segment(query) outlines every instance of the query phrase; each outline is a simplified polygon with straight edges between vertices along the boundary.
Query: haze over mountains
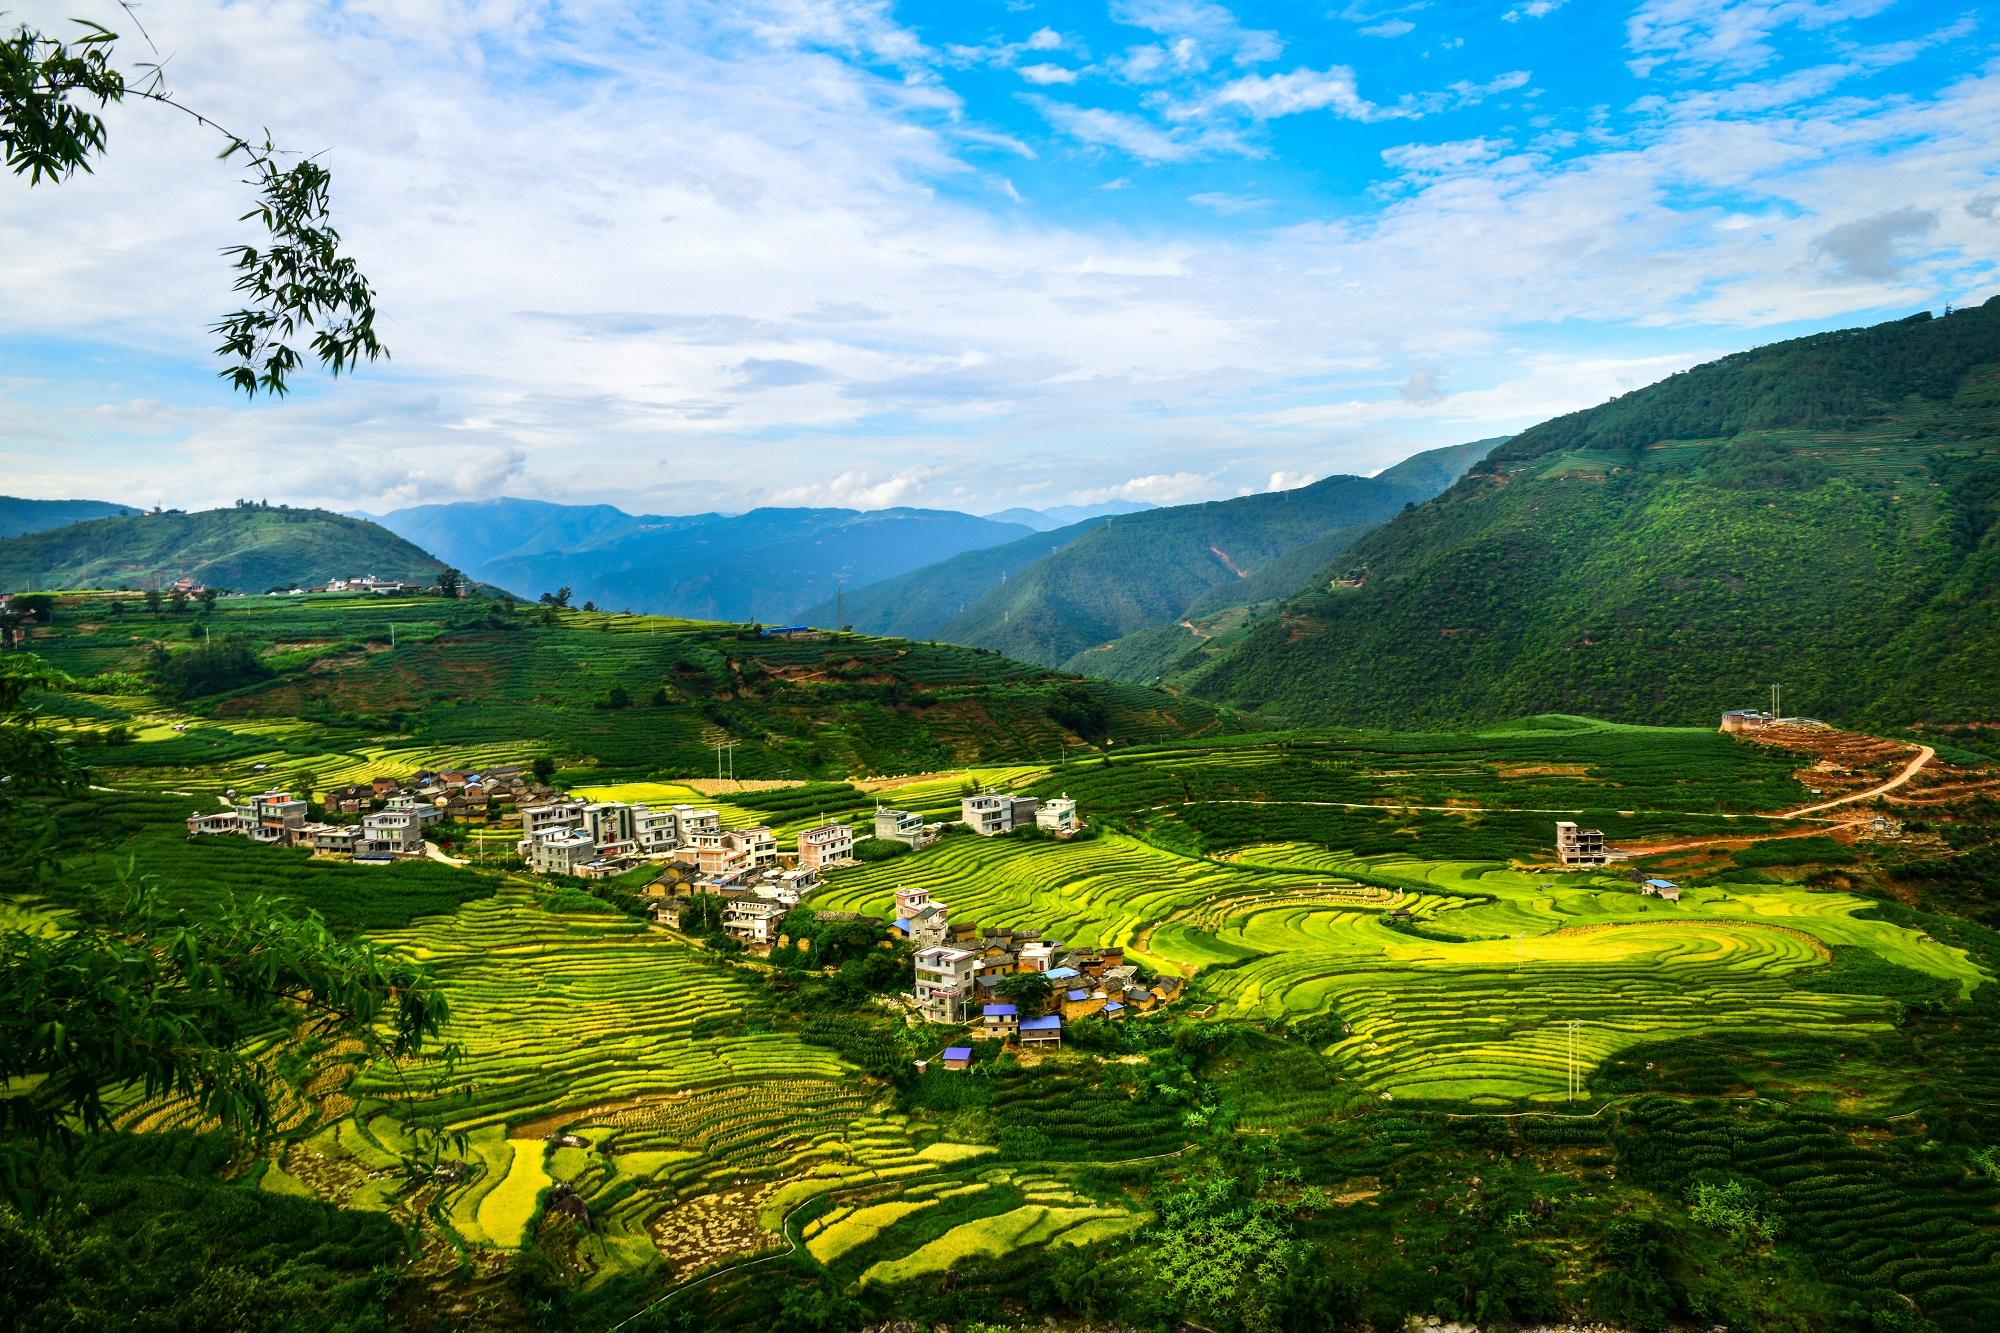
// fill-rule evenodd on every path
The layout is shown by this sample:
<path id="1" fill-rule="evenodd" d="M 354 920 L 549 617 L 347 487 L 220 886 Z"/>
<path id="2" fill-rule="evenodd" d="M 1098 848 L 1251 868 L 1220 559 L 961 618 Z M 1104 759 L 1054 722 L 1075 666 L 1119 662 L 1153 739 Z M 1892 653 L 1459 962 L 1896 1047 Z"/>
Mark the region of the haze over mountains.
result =
<path id="1" fill-rule="evenodd" d="M 1209 612 L 1296 592 L 1321 565 L 1373 526 L 1440 492 L 1499 441 L 1487 440 L 1420 453 L 1371 478 L 1340 476 L 1290 490 L 1083 522 L 976 552 L 847 595 L 847 620 L 859 630 L 990 647 L 1016 659 L 1131 680 L 1150 679 L 1156 671 L 1098 671 L 1088 654 L 1127 636 L 1168 626 L 1199 604 Z M 830 623 L 834 608 L 823 603 L 806 613 L 814 623 Z"/>
<path id="2" fill-rule="evenodd" d="M 878 510 L 769 508 L 738 515 L 629 515 L 609 506 L 567 506 L 532 500 L 503 498 L 401 509 L 379 519 L 383 525 L 426 547 L 479 580 L 531 597 L 569 586 L 574 603 L 696 618 L 773 623 L 795 621 L 806 608 L 833 596 L 841 584 L 863 585 L 976 548 L 1025 537 L 1029 527 L 948 511 L 901 508 Z"/>

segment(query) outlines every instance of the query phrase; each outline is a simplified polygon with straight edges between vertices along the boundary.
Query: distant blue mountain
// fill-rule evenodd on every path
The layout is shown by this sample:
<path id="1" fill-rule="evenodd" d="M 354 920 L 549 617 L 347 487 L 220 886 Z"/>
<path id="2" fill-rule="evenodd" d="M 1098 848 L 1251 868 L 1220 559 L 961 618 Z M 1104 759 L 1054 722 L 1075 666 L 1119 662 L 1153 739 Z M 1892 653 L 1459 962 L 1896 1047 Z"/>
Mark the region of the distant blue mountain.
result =
<path id="1" fill-rule="evenodd" d="M 838 587 L 873 583 L 970 551 L 1032 535 L 1026 525 L 937 510 L 761 509 L 742 515 L 634 516 L 609 506 L 568 506 L 533 500 L 499 499 L 415 507 L 390 513 L 376 521 L 480 580 L 531 598 L 567 585 L 574 605 L 589 601 L 611 608 L 702 618 L 773 623 L 797 619 L 808 608 L 833 598 Z"/>
<path id="2" fill-rule="evenodd" d="M 0 497 L 0 539 L 47 530 L 76 522 L 143 511 L 143 507 L 91 500 L 42 500 Z"/>
<path id="3" fill-rule="evenodd" d="M 1015 508 L 984 516 L 994 521 L 1020 523 L 1041 532 L 1052 531 L 1090 518 L 1147 511 L 1159 507 L 1146 501 L 1113 500 L 1093 505 L 1058 505 L 1043 509 Z"/>

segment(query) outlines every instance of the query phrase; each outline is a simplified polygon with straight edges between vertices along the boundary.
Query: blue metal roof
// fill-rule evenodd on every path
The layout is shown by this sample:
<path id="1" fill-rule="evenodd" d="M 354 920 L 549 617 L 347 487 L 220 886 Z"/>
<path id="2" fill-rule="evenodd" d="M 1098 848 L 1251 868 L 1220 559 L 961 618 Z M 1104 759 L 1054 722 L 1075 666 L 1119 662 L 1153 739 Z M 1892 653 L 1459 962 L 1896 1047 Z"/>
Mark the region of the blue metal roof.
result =
<path id="1" fill-rule="evenodd" d="M 1047 972 L 1046 976 L 1052 981 L 1072 978 L 1082 975 L 1077 970 L 1066 967 L 1058 967 Z"/>
<path id="2" fill-rule="evenodd" d="M 986 1004 L 983 1011 L 985 1016 L 1013 1016 L 1017 1014 L 1017 1006 L 1010 1004 Z"/>
<path id="3" fill-rule="evenodd" d="M 1089 998 L 1088 992 L 1079 989 L 1066 992 L 1065 998 L 1071 1001 L 1081 1001 Z"/>
<path id="4" fill-rule="evenodd" d="M 1052 1015 L 1038 1018 L 1023 1020 L 1020 1025 L 1021 1031 L 1036 1031 L 1059 1030 L 1061 1026 L 1061 1018 Z"/>
<path id="5" fill-rule="evenodd" d="M 1645 885 L 1656 888 L 1677 888 L 1677 885 L 1664 879 L 1650 878 L 1645 881 Z"/>
<path id="6" fill-rule="evenodd" d="M 1122 1011 L 1125 1007 L 1121 1002 L 1115 1001 L 1108 1001 L 1104 1007 L 1105 1012 L 1115 1011 Z"/>
<path id="7" fill-rule="evenodd" d="M 972 1048 L 968 1046 L 947 1047 L 943 1053 L 943 1058 L 950 1060 L 969 1060 L 972 1055 Z"/>

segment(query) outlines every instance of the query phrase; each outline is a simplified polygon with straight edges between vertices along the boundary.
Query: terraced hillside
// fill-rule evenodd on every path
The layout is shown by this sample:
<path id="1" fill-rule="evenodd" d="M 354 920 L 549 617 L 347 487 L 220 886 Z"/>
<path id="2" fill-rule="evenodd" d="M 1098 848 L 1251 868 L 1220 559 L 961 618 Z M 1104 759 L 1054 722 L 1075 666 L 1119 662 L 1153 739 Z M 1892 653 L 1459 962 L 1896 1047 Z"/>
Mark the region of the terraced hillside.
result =
<path id="1" fill-rule="evenodd" d="M 715 774 L 717 745 L 732 743 L 735 776 L 760 779 L 926 771 L 973 763 L 1059 757 L 1066 749 L 1221 731 L 1229 724 L 1214 709 L 1134 686 L 1081 683 L 978 650 L 848 635 L 796 640 L 760 637 L 752 627 L 472 601 L 332 595 L 221 599 L 213 608 L 151 611 L 136 597 L 81 595 L 59 599 L 53 623 L 31 627 L 33 649 L 52 664 L 85 679 L 83 691 L 50 699 L 50 708 L 88 738 L 120 729 L 121 747 L 92 757 L 120 782 L 176 787 L 202 772 L 245 784 L 263 772 L 308 773 L 322 788 L 375 772 L 407 772 L 441 763 L 524 763 L 542 755 L 597 782 Z M 199 682 L 174 693 L 166 678 Z"/>

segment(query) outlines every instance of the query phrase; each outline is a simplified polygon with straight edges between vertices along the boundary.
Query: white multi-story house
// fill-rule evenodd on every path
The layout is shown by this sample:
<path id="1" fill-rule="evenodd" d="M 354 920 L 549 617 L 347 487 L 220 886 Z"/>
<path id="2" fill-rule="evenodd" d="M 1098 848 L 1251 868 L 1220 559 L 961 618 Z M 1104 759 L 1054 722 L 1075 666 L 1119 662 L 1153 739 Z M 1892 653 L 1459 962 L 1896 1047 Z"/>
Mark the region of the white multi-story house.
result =
<path id="1" fill-rule="evenodd" d="M 716 810 L 699 808 L 682 804 L 672 807 L 679 824 L 680 845 L 688 846 L 695 834 L 716 832 L 720 830 L 719 816 Z"/>
<path id="2" fill-rule="evenodd" d="M 653 808 L 641 802 L 632 806 L 633 828 L 634 836 L 642 853 L 669 853 L 683 846 L 679 831 L 680 822 L 675 808 Z"/>
<path id="3" fill-rule="evenodd" d="M 587 836 L 574 828 L 557 827 L 537 835 L 528 846 L 526 859 L 535 873 L 574 875 L 585 865 L 598 858 L 596 844 Z"/>
<path id="4" fill-rule="evenodd" d="M 918 950 L 914 957 L 915 993 L 920 1010 L 928 1021 L 949 1024 L 963 1023 L 966 1018 L 968 1001 L 974 986 L 980 956 L 976 952 L 944 946 L 934 946 Z"/>
<path id="5" fill-rule="evenodd" d="M 854 841 L 851 825 L 829 823 L 803 830 L 798 836 L 798 860 L 801 867 L 819 868 L 853 861 Z"/>
<path id="6" fill-rule="evenodd" d="M 313 828 L 311 836 L 312 849 L 316 853 L 353 853 L 363 839 L 364 828 L 353 825 L 320 825 Z"/>
<path id="7" fill-rule="evenodd" d="M 430 801 L 414 795 L 397 795 L 389 798 L 385 805 L 385 809 L 395 811 L 407 811 L 415 814 L 418 818 L 420 826 L 426 827 L 443 819 L 444 812 L 440 807 Z"/>
<path id="8" fill-rule="evenodd" d="M 1040 803 L 1035 814 L 1035 822 L 1038 827 L 1065 837 L 1075 832 L 1079 827 L 1076 802 L 1065 795 Z"/>
<path id="9" fill-rule="evenodd" d="M 190 837 L 203 835 L 240 834 L 245 831 L 241 816 L 235 807 L 227 810 L 204 814 L 197 812 L 189 814 L 187 825 Z"/>
<path id="10" fill-rule="evenodd" d="M 990 791 L 963 798 L 961 802 L 961 821 L 981 836 L 993 836 L 1010 831 L 1013 826 L 1013 803 L 1011 798 Z"/>
<path id="11" fill-rule="evenodd" d="M 995 836 L 1011 831 L 1014 827 L 1035 822 L 1039 802 L 1033 797 L 996 793 L 990 789 L 978 795 L 963 798 L 961 802 L 961 822 L 983 836 Z"/>
<path id="12" fill-rule="evenodd" d="M 355 848 L 358 855 L 394 855 L 420 852 L 423 847 L 422 826 L 415 811 L 382 810 L 364 816 L 362 836 Z"/>
<path id="13" fill-rule="evenodd" d="M 1046 972 L 1052 967 L 1053 961 L 1061 946 L 1057 942 L 1037 940 L 1022 944 L 1017 955 L 1017 972 Z"/>
<path id="14" fill-rule="evenodd" d="M 306 824 L 310 811 L 309 804 L 302 800 L 294 800 L 288 791 L 273 790 L 237 803 L 235 808 L 242 830 L 258 842 L 278 844 L 292 841 L 292 831 Z"/>
<path id="15" fill-rule="evenodd" d="M 634 856 L 639 848 L 635 830 L 634 810 L 630 804 L 619 802 L 598 802 L 584 806 L 581 831 L 595 843 L 600 857 L 609 859 Z"/>

